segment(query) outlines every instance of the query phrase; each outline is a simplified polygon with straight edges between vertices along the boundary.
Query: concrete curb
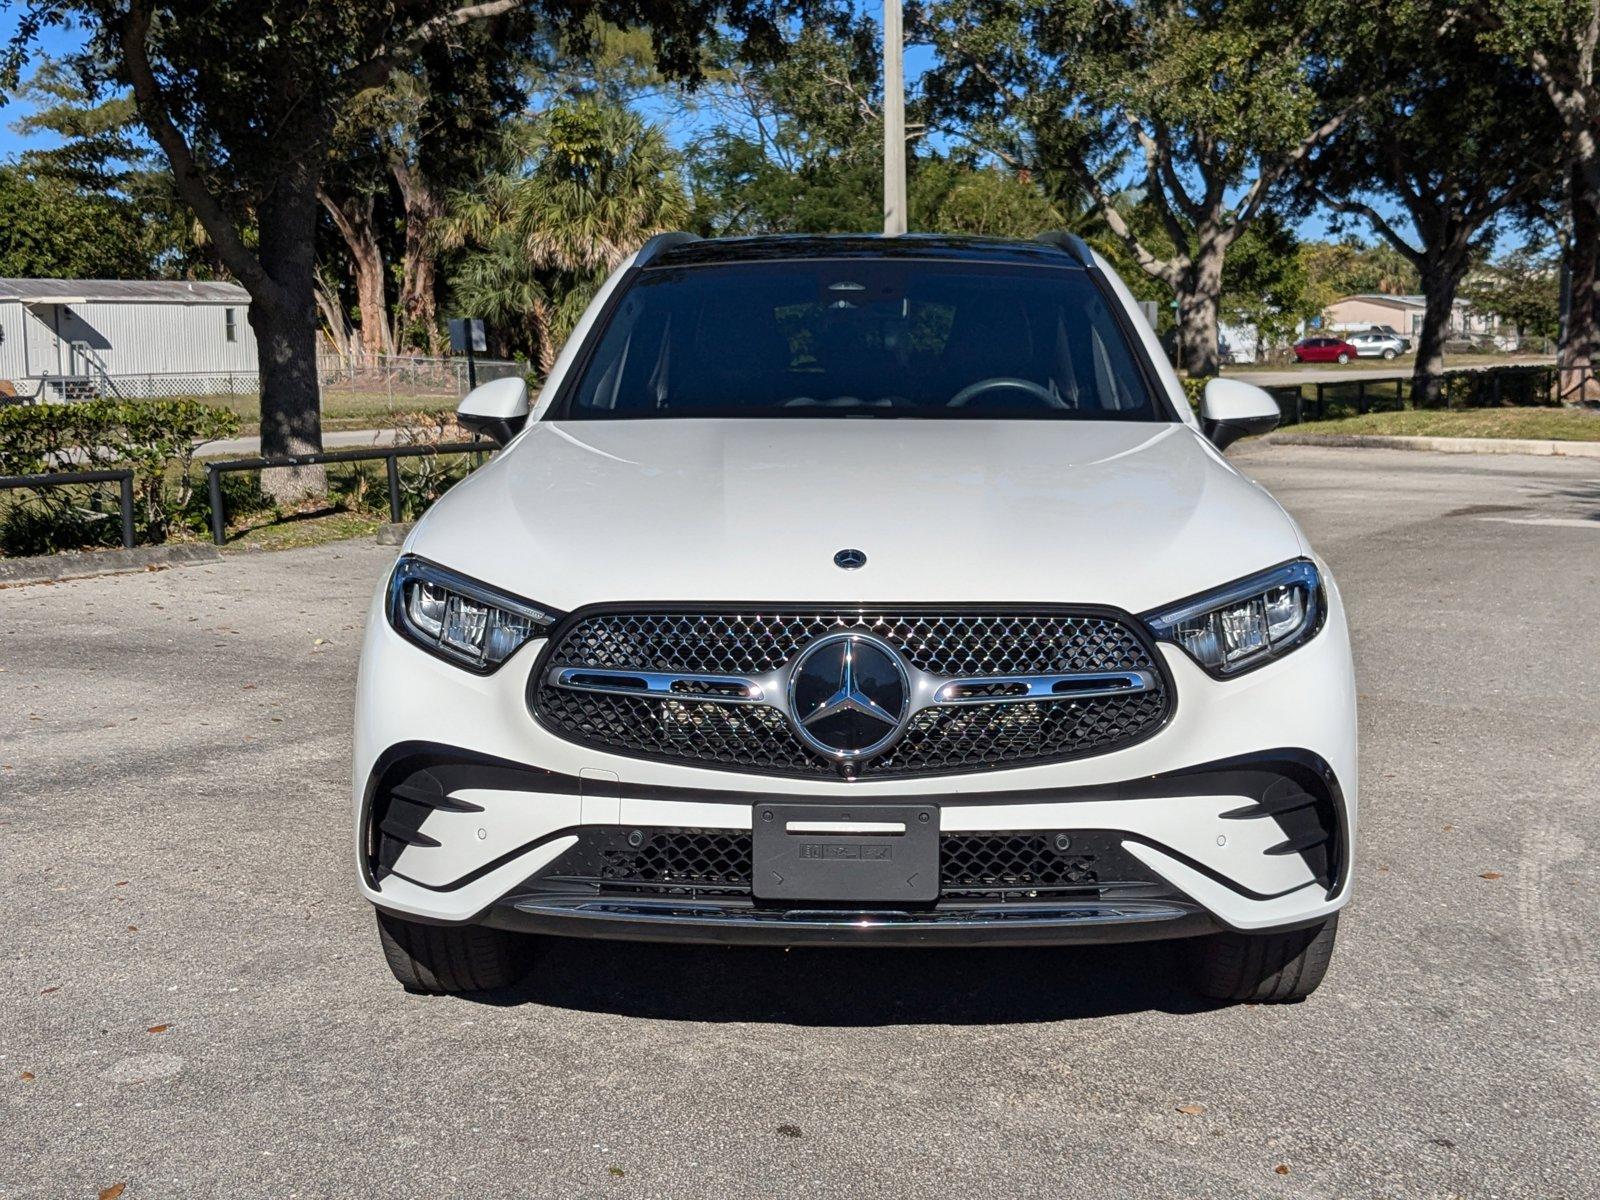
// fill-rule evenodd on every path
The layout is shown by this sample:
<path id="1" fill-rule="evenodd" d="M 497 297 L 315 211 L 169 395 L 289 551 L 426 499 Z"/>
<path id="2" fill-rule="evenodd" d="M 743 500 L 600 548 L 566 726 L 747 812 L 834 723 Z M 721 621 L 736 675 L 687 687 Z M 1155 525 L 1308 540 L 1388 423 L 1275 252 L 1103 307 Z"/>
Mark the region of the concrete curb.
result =
<path id="1" fill-rule="evenodd" d="M 1600 442 L 1547 440 L 1335 434 L 1300 434 L 1284 432 L 1272 434 L 1262 439 L 1269 444 L 1393 449 L 1472 454 L 1508 454 L 1600 458 Z"/>
<path id="2" fill-rule="evenodd" d="M 223 557 L 217 547 L 207 544 L 181 543 L 123 549 L 80 552 L 64 552 L 52 555 L 0 560 L 0 586 L 47 582 L 221 561 Z"/>

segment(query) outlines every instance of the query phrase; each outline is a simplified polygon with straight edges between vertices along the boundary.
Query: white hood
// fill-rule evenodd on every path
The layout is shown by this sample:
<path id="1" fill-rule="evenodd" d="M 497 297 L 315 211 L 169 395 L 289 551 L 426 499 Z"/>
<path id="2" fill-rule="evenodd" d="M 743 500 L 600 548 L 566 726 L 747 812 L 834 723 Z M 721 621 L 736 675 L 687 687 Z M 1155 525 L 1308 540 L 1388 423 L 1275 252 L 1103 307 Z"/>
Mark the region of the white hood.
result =
<path id="1" fill-rule="evenodd" d="M 623 420 L 539 423 L 430 509 L 407 544 L 412 552 L 561 611 L 596 602 L 655 601 L 1084 603 L 1147 610 L 1305 553 L 1296 528 L 1271 497 L 1221 462 L 1188 425 L 1123 422 L 835 419 Z M 832 556 L 843 547 L 864 550 L 868 564 L 851 572 L 835 567 Z"/>

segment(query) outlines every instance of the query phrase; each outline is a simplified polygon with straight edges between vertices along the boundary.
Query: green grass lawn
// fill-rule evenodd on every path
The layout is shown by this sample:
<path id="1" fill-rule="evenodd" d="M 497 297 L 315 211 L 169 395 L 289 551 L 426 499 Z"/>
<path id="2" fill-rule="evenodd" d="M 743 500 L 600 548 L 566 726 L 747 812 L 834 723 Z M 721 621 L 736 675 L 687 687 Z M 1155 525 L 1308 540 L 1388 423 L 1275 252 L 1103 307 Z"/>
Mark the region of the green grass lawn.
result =
<path id="1" fill-rule="evenodd" d="M 408 395 L 326 389 L 323 396 L 323 427 L 326 431 L 392 427 L 396 415 L 404 413 L 441 413 L 453 411 L 457 402 L 454 395 L 427 393 Z M 229 409 L 241 419 L 241 436 L 259 434 L 259 399 L 256 395 L 220 396 L 195 397 L 206 403 Z"/>
<path id="2" fill-rule="evenodd" d="M 1524 352 L 1510 353 L 1494 351 L 1490 352 L 1448 353 L 1444 355 L 1446 371 L 1479 367 L 1513 365 L 1541 365 L 1550 361 L 1549 357 Z M 1224 368 L 1224 374 L 1246 376 L 1258 372 L 1278 372 L 1303 368 L 1309 370 L 1339 367 L 1338 363 L 1297 363 L 1291 358 L 1288 362 L 1273 364 L 1251 364 L 1231 365 Z M 1379 357 L 1358 357 L 1347 364 L 1349 368 L 1409 372 L 1414 369 L 1416 357 L 1414 353 L 1408 353 L 1387 361 Z"/>
<path id="3" fill-rule="evenodd" d="M 356 538 L 373 538 L 381 522 L 377 517 L 329 507 L 275 517 L 271 514 L 262 514 L 231 527 L 226 549 L 285 550 Z"/>
<path id="4" fill-rule="evenodd" d="M 1582 441 L 1600 441 L 1600 411 L 1577 409 L 1541 408 L 1501 408 L 1493 409 L 1387 411 L 1287 427 L 1288 432 L 1314 434 L 1346 434 L 1390 436 L 1418 436 Z"/>

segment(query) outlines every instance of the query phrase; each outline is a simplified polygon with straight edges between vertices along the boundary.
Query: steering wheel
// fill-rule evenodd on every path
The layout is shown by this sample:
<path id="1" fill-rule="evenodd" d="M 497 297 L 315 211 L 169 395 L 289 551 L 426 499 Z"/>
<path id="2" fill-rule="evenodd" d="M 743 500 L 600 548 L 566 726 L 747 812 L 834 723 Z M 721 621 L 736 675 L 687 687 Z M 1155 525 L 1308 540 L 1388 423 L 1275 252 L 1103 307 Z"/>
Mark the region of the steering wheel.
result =
<path id="1" fill-rule="evenodd" d="M 1044 387 L 1032 381 L 1015 377 L 991 377 L 975 382 L 960 390 L 948 403 L 948 408 L 964 408 L 979 395 L 992 390 L 1009 389 L 1024 392 L 1051 408 L 1058 409 L 1069 407 L 1060 398 Z"/>

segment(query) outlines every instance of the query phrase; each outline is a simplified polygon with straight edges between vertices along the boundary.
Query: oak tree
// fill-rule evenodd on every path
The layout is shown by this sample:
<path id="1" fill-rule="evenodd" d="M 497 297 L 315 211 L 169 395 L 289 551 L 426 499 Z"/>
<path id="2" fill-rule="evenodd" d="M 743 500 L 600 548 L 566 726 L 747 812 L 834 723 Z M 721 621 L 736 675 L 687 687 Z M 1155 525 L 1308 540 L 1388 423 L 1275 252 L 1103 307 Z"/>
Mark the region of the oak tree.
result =
<path id="1" fill-rule="evenodd" d="M 1459 288 L 1473 263 L 1486 257 L 1506 221 L 1534 216 L 1550 196 L 1555 181 L 1549 149 L 1557 137 L 1532 72 L 1509 55 L 1484 44 L 1475 29 L 1456 18 L 1448 0 L 1415 0 L 1393 6 L 1362 30 L 1353 22 L 1341 31 L 1351 42 L 1334 89 L 1344 88 L 1365 97 L 1342 128 L 1313 155 L 1307 190 L 1338 213 L 1358 217 L 1416 269 L 1425 303 L 1412 381 L 1413 402 L 1426 407 L 1440 400 L 1444 369 L 1443 350 Z"/>
<path id="2" fill-rule="evenodd" d="M 178 192 L 200 221 L 225 268 L 251 293 L 250 318 L 260 350 L 262 447 L 265 454 L 278 455 L 321 449 L 321 429 L 316 369 L 315 236 L 320 208 L 319 193 L 336 124 L 352 101 L 410 68 L 435 45 L 449 45 L 482 22 L 495 22 L 483 54 L 521 54 L 547 20 L 576 21 L 596 13 L 622 26 L 648 26 L 663 70 L 692 75 L 698 68 L 698 41 L 718 15 L 708 6 L 643 0 L 222 0 L 198 6 L 169 0 L 16 0 L 17 27 L 0 68 L 0 88 L 13 88 L 42 27 L 70 19 L 83 23 L 90 37 L 75 66 L 107 89 L 131 88 L 141 121 L 171 166 Z M 753 39 L 775 40 L 779 0 L 735 0 L 721 8 L 722 17 Z M 292 496 L 296 485 L 277 479 L 268 486 Z"/>
<path id="3" fill-rule="evenodd" d="M 1476 25 L 1488 45 L 1516 55 L 1532 69 L 1560 130 L 1551 147 L 1563 173 L 1570 215 L 1566 252 L 1568 298 L 1559 356 L 1562 396 L 1570 403 L 1600 403 L 1600 381 L 1594 374 L 1600 367 L 1600 78 L 1595 71 L 1600 51 L 1600 0 L 1464 0 L 1462 16 Z"/>
<path id="4" fill-rule="evenodd" d="M 1268 209 L 1312 150 L 1342 124 L 1343 113 L 1329 110 L 1319 95 L 1319 79 L 1327 67 L 1318 45 L 1318 5 L 1314 2 L 1135 0 L 947 0 L 931 5 L 916 28 L 941 57 L 927 84 L 930 120 L 1020 168 L 1072 177 L 1139 270 L 1168 287 L 1177 297 L 1182 361 L 1193 375 L 1213 375 L 1219 366 L 1218 321 L 1227 253 L 1244 231 Z M 1143 201 L 1152 207 L 1170 250 L 1158 250 L 1141 237 L 1118 201 L 1116 182 L 1131 170 Z"/>

